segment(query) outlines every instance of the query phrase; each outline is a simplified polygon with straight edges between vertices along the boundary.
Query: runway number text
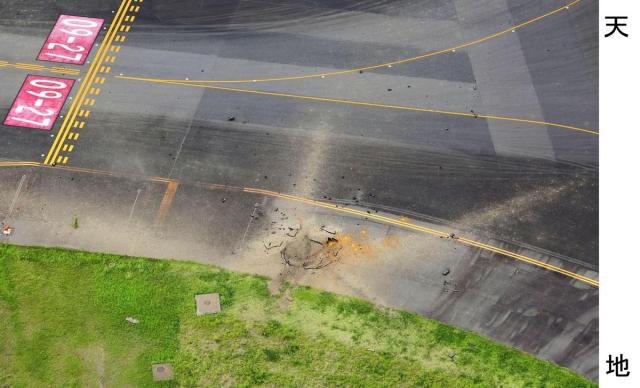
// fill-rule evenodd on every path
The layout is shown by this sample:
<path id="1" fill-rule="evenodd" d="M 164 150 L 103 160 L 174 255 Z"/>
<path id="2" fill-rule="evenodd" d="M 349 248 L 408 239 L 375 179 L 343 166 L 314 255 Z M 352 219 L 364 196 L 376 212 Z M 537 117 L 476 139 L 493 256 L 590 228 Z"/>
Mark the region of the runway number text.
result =
<path id="1" fill-rule="evenodd" d="M 45 61 L 82 65 L 85 61 L 96 39 L 103 24 L 104 20 L 100 19 L 72 16 L 64 15 L 60 15 L 58 20 L 37 57 L 38 60 Z"/>
<path id="2" fill-rule="evenodd" d="M 74 80 L 62 78 L 33 75 L 28 75 L 25 80 L 3 124 L 10 126 L 33 128 L 45 130 L 51 130 L 56 118 L 57 118 L 73 85 Z"/>

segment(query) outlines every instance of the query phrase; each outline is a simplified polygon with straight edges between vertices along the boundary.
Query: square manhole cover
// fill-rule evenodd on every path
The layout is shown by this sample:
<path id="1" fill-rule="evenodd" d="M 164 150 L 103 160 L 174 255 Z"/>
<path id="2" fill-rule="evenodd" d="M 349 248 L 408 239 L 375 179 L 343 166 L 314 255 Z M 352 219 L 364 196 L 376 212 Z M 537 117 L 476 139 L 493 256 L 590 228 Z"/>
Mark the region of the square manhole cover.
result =
<path id="1" fill-rule="evenodd" d="M 213 314 L 221 312 L 219 293 L 211 293 L 209 294 L 200 294 L 195 296 L 196 306 L 196 312 L 198 316 L 208 314 Z"/>
<path id="2" fill-rule="evenodd" d="M 165 364 L 153 364 L 152 367 L 153 381 L 164 381 L 173 379 L 173 368 L 171 364 L 163 363 Z"/>

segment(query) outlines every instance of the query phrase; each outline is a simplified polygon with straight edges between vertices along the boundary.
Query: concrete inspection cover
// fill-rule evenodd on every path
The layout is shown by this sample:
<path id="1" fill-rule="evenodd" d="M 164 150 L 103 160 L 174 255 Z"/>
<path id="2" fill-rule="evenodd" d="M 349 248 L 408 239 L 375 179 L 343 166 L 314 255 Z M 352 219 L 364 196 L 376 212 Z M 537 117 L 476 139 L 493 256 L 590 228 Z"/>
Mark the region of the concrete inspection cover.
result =
<path id="1" fill-rule="evenodd" d="M 164 363 L 166 364 L 152 364 L 153 381 L 164 381 L 173 379 L 173 368 L 171 364 Z"/>
<path id="2" fill-rule="evenodd" d="M 196 306 L 196 312 L 198 316 L 208 314 L 213 314 L 221 312 L 219 293 L 211 293 L 209 294 L 201 294 L 195 296 Z"/>

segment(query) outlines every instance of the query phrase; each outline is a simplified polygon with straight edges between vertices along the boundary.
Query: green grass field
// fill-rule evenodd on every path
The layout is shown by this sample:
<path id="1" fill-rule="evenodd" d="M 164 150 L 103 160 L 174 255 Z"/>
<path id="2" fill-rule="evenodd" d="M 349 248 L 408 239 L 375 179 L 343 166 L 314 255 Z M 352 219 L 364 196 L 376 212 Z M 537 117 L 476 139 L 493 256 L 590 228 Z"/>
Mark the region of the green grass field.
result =
<path id="1" fill-rule="evenodd" d="M 288 288 L 276 296 L 269 295 L 266 278 L 228 272 L 215 267 L 176 261 L 160 261 L 58 249 L 20 247 L 0 244 L 0 386 L 16 387 L 69 386 L 275 386 L 413 386 L 458 387 L 474 386 L 583 387 L 596 385 L 567 370 L 471 333 L 408 313 L 380 308 L 364 301 L 304 287 Z M 223 313 L 196 317 L 194 294 L 220 292 Z M 150 365 L 156 362 L 172 362 L 175 373 L 174 382 L 152 382 Z M 139 319 L 137 326 L 124 321 L 128 315 Z"/>

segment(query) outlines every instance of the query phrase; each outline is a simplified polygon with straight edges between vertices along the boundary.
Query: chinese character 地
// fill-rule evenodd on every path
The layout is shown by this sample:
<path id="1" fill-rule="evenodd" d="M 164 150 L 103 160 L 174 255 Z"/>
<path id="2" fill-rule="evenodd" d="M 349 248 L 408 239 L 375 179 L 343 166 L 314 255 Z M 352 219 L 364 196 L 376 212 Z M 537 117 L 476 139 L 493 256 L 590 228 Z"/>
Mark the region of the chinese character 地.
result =
<path id="1" fill-rule="evenodd" d="M 614 360 L 610 354 L 607 361 L 608 367 L 606 374 L 614 373 L 618 377 L 626 377 L 630 375 L 628 363 L 628 359 L 624 358 L 621 353 L 620 356 L 616 356 Z"/>

